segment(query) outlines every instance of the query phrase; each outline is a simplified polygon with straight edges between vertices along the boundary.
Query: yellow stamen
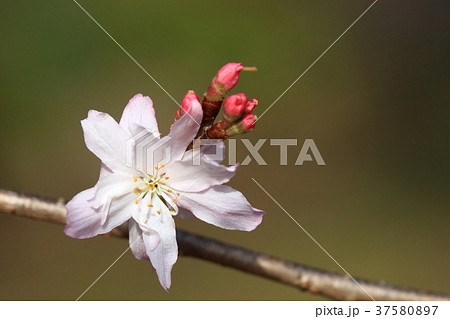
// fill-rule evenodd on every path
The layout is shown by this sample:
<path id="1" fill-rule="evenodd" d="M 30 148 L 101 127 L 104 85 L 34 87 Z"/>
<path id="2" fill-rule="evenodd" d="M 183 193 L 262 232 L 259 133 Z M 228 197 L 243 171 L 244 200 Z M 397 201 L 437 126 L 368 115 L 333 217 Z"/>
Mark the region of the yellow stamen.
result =
<path id="1" fill-rule="evenodd" d="M 170 211 L 171 214 L 175 213 L 175 211 Z"/>
<path id="2" fill-rule="evenodd" d="M 147 185 L 152 188 L 154 187 L 154 184 L 150 183 Z"/>
<path id="3" fill-rule="evenodd" d="M 153 205 L 149 204 L 148 203 L 148 207 L 153 207 Z"/>
<path id="4" fill-rule="evenodd" d="M 167 192 L 171 193 L 173 191 L 171 189 L 167 189 Z"/>
<path id="5" fill-rule="evenodd" d="M 156 171 L 157 170 L 160 169 L 156 166 L 154 167 Z"/>
<path id="6" fill-rule="evenodd" d="M 160 215 L 162 213 L 159 211 L 156 212 Z"/>
<path id="7" fill-rule="evenodd" d="M 136 188 L 133 190 L 134 194 L 139 195 L 141 192 L 142 191 L 138 188 Z"/>
<path id="8" fill-rule="evenodd" d="M 173 199 L 173 202 L 177 202 L 178 200 L 177 199 Z"/>
<path id="9" fill-rule="evenodd" d="M 176 195 L 179 196 L 180 196 L 180 193 L 177 192 Z"/>
<path id="10" fill-rule="evenodd" d="M 138 180 L 136 176 L 133 176 L 133 181 L 136 182 L 138 181 L 136 180 Z"/>
<path id="11" fill-rule="evenodd" d="M 137 203 L 139 202 L 137 198 L 135 201 L 135 204 L 139 204 Z"/>
<path id="12" fill-rule="evenodd" d="M 163 178 L 165 178 L 167 180 L 170 178 L 168 176 Z"/>
<path id="13" fill-rule="evenodd" d="M 164 167 L 165 165 L 164 164 L 160 164 L 160 167 Z"/>

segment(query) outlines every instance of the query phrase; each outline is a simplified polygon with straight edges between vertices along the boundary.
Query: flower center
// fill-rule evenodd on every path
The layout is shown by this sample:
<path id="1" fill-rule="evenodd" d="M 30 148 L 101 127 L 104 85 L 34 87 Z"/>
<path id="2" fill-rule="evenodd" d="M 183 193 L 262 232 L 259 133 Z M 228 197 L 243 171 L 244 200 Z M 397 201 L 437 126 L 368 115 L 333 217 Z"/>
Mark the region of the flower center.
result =
<path id="1" fill-rule="evenodd" d="M 169 212 L 173 215 L 177 214 L 179 210 L 176 204 L 180 195 L 178 192 L 174 192 L 166 183 L 170 178 L 165 172 L 161 174 L 160 169 L 165 166 L 161 163 L 160 167 L 156 167 L 152 176 L 144 172 L 142 176 L 133 176 L 133 180 L 136 185 L 132 192 L 138 196 L 135 200 L 135 204 L 143 203 L 149 207 L 149 213 L 154 211 L 160 215 Z M 143 221 L 144 222 L 146 221 L 147 217 L 145 217 Z"/>

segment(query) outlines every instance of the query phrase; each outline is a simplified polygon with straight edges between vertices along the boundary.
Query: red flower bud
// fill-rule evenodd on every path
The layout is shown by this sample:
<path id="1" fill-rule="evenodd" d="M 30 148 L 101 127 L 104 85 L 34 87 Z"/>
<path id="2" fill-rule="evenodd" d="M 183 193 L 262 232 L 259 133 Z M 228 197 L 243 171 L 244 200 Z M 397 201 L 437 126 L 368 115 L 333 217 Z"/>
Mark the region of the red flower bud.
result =
<path id="1" fill-rule="evenodd" d="M 231 136 L 242 133 L 252 130 L 255 126 L 257 118 L 256 115 L 252 114 L 246 114 L 239 122 L 234 124 L 227 128 L 225 132 L 227 136 Z"/>
<path id="2" fill-rule="evenodd" d="M 248 113 L 252 113 L 253 109 L 257 106 L 259 101 L 258 98 L 253 98 L 255 99 L 248 100 L 248 101 L 245 108 L 245 113 L 250 114 Z"/>
<path id="3" fill-rule="evenodd" d="M 188 92 L 183 99 L 182 104 L 181 102 L 181 107 L 184 112 L 187 112 L 189 109 L 193 101 L 198 101 L 200 104 L 200 100 L 198 96 L 193 90 L 189 90 Z"/>
<path id="4" fill-rule="evenodd" d="M 194 91 L 190 90 L 185 96 L 182 101 L 181 106 L 175 113 L 175 120 L 178 120 L 182 115 L 188 111 L 193 101 L 198 101 L 200 104 L 200 100 L 198 96 Z"/>
<path id="5" fill-rule="evenodd" d="M 178 109 L 175 113 L 175 121 L 179 119 L 180 117 L 181 119 L 182 113 L 181 109 Z"/>
<path id="6" fill-rule="evenodd" d="M 225 99 L 224 104 L 224 115 L 226 116 L 228 115 L 232 117 L 240 117 L 244 110 L 247 104 L 247 96 L 243 93 L 239 93 L 230 96 Z"/>
<path id="7" fill-rule="evenodd" d="M 213 84 L 219 83 L 224 86 L 227 91 L 231 90 L 237 83 L 239 79 L 239 72 L 243 70 L 244 68 L 243 64 L 241 63 L 228 63 L 219 70 L 216 76 L 213 81 Z"/>
<path id="8" fill-rule="evenodd" d="M 242 123 L 243 126 L 245 131 L 247 131 L 252 130 L 255 126 L 257 118 L 256 115 L 252 114 L 246 114 L 242 119 L 240 123 Z"/>

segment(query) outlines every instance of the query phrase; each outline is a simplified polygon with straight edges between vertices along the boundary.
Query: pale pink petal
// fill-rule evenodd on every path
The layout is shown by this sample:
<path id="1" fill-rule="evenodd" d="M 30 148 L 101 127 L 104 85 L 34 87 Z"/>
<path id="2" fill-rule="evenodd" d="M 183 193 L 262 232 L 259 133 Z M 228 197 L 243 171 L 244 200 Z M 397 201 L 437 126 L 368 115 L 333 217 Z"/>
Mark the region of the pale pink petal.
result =
<path id="1" fill-rule="evenodd" d="M 193 140 L 197 133 L 203 116 L 203 111 L 201 105 L 198 101 L 192 101 L 190 109 L 178 120 L 174 123 L 171 130 L 169 134 L 170 139 L 167 146 L 170 147 L 171 155 L 171 161 L 180 160 L 183 156 L 188 146 Z"/>
<path id="2" fill-rule="evenodd" d="M 227 182 L 235 175 L 238 165 L 227 167 L 219 164 L 213 161 L 206 160 L 201 157 L 197 156 L 192 157 L 192 151 L 188 151 L 181 161 L 172 162 L 166 169 L 166 177 L 170 177 L 167 181 L 168 186 L 179 191 L 197 192 L 202 191 L 216 185 L 220 185 Z M 195 155 L 200 153 L 194 152 Z"/>
<path id="3" fill-rule="evenodd" d="M 146 252 L 145 246 L 143 238 L 143 233 L 137 222 L 133 219 L 129 219 L 129 240 L 130 248 L 132 252 L 135 257 L 136 258 L 140 260 L 149 260 L 148 256 Z"/>
<path id="4" fill-rule="evenodd" d="M 126 144 L 130 136 L 112 117 L 107 114 L 91 110 L 88 114 L 88 118 L 82 121 L 81 122 L 83 128 L 85 141 L 87 147 L 92 152 L 110 169 L 115 172 L 126 170 Z"/>
<path id="5" fill-rule="evenodd" d="M 250 231 L 254 229 L 261 223 L 264 212 L 252 207 L 241 193 L 228 186 L 219 185 L 201 192 L 184 192 L 178 201 L 179 206 L 192 212 L 198 218 L 206 222 L 225 229 Z"/>
<path id="6" fill-rule="evenodd" d="M 141 167 L 142 165 L 144 171 L 151 175 L 157 174 L 156 173 L 155 167 L 160 167 L 161 164 L 165 164 L 170 163 L 171 160 L 172 140 L 168 135 L 160 139 L 154 139 L 148 144 L 141 144 L 140 147 L 145 155 L 138 157 L 142 162 Z"/>
<path id="7" fill-rule="evenodd" d="M 109 209 L 107 217 L 102 227 L 102 234 L 111 231 L 112 229 L 121 225 L 131 218 L 134 210 L 136 209 L 135 200 L 136 195 L 132 193 L 128 193 L 119 197 L 112 199 Z"/>
<path id="8" fill-rule="evenodd" d="M 140 126 L 154 133 L 159 133 L 152 100 L 148 96 L 144 96 L 141 94 L 137 94 L 132 98 L 130 99 L 127 105 L 124 110 L 119 124 L 131 134 L 135 133 L 135 129 L 134 125 Z"/>
<path id="9" fill-rule="evenodd" d="M 134 182 L 133 176 L 131 175 L 120 173 L 109 173 L 105 170 L 101 170 L 100 177 L 95 187 L 96 191 L 93 197 L 90 201 L 94 208 L 96 209 L 105 204 L 108 200 L 108 198 L 112 199 L 123 195 L 127 193 L 132 193 L 133 189 L 136 187 L 142 186 L 143 181 Z"/>
<path id="10" fill-rule="evenodd" d="M 201 153 L 205 159 L 220 163 L 225 159 L 226 151 L 224 142 L 220 140 L 208 140 L 208 144 L 201 145 Z"/>
<path id="11" fill-rule="evenodd" d="M 91 188 L 77 194 L 66 206 L 67 213 L 66 218 L 65 234 L 71 237 L 81 239 L 96 236 L 100 231 L 101 213 L 95 211 L 88 202 L 95 194 L 95 188 Z"/>
<path id="12" fill-rule="evenodd" d="M 153 250 L 146 246 L 148 255 L 150 258 L 151 263 L 156 270 L 160 283 L 164 289 L 168 290 L 171 285 L 171 270 L 177 259 L 178 255 L 178 248 L 176 238 L 175 224 L 171 214 L 159 200 L 159 204 L 155 199 L 150 217 L 147 223 L 147 226 L 158 233 L 160 240 L 158 246 Z M 160 211 L 160 214 L 156 213 L 156 209 Z"/>
<path id="13" fill-rule="evenodd" d="M 154 250 L 157 246 L 160 240 L 159 235 L 156 231 L 152 229 L 147 226 L 148 218 L 150 213 L 150 209 L 147 205 L 151 202 L 147 197 L 141 200 L 138 204 L 132 215 L 132 219 L 130 220 L 130 224 L 133 221 L 138 224 L 139 228 L 140 228 L 139 232 L 142 237 L 141 239 L 146 248 L 150 250 Z"/>
<path id="14" fill-rule="evenodd" d="M 102 222 L 102 211 L 103 206 L 96 210 L 91 203 L 91 199 L 95 196 L 96 189 L 94 187 L 77 194 L 73 199 L 66 204 L 66 209 L 67 211 L 65 232 L 68 236 L 81 239 L 83 238 L 87 238 L 106 233 L 126 222 L 131 216 L 133 206 L 129 204 L 134 204 L 134 199 L 128 194 L 112 200 L 109 205 L 108 214 L 107 218 Z"/>
<path id="15" fill-rule="evenodd" d="M 154 251 L 158 246 L 160 242 L 160 237 L 158 232 L 150 228 L 146 227 L 142 227 L 142 225 L 141 224 L 141 229 L 143 233 L 143 238 L 147 251 Z"/>

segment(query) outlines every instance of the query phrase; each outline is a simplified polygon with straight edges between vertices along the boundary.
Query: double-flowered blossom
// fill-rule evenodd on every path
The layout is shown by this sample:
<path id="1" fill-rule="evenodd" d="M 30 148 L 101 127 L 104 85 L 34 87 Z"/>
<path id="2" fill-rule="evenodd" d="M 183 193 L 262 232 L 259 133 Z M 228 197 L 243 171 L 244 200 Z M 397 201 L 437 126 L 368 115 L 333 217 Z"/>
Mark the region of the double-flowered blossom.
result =
<path id="1" fill-rule="evenodd" d="M 155 112 L 151 99 L 138 94 L 131 99 L 125 109 L 119 124 L 108 114 L 91 110 L 82 124 L 86 145 L 101 161 L 101 166 L 99 180 L 95 186 L 76 195 L 67 205 L 67 222 L 65 233 L 69 236 L 77 238 L 87 238 L 106 233 L 123 224 L 128 222 L 130 247 L 136 258 L 150 261 L 156 272 L 162 286 L 167 290 L 171 284 L 171 271 L 178 255 L 174 217 L 189 218 L 195 217 L 213 225 L 226 229 L 250 231 L 260 224 L 264 212 L 252 207 L 241 193 L 228 186 L 221 185 L 231 180 L 238 166 L 227 167 L 193 150 L 185 151 L 196 135 L 203 116 L 202 108 L 196 94 L 190 91 L 183 102 L 183 109 L 167 136 L 160 138 Z M 129 145 L 137 145 L 143 132 L 152 137 L 160 146 L 157 151 L 147 154 L 146 162 L 153 165 L 137 165 L 138 161 L 129 161 Z M 224 147 L 220 143 L 216 147 Z M 197 161 L 192 160 L 198 155 Z"/>

